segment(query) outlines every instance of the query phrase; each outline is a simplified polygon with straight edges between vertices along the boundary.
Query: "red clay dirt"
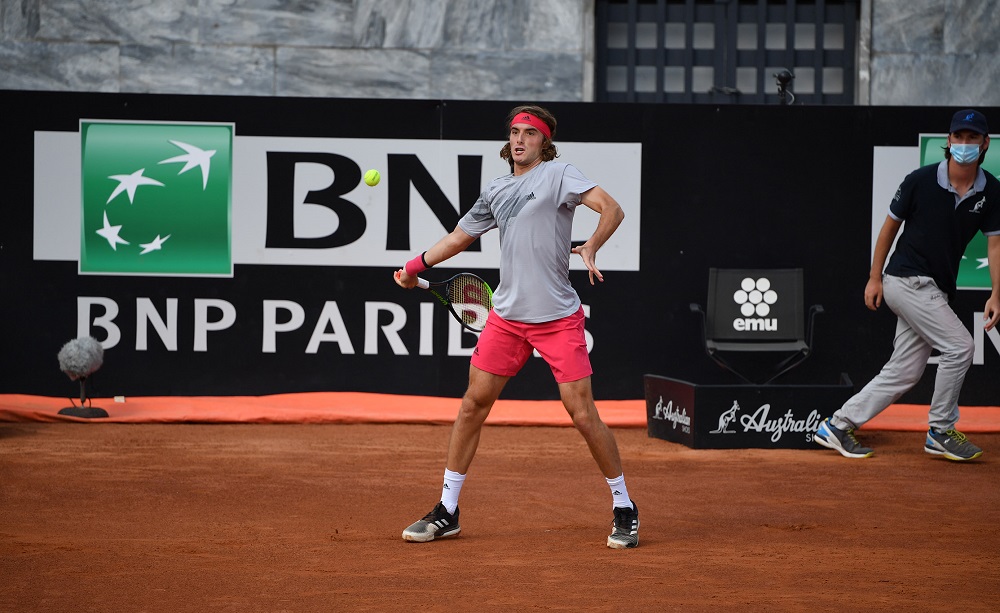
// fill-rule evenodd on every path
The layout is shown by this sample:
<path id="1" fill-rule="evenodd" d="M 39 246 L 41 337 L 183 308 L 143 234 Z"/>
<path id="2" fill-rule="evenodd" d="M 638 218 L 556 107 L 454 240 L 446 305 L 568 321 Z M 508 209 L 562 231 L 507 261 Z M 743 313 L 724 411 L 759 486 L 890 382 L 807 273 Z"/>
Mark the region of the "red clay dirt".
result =
<path id="1" fill-rule="evenodd" d="M 877 451 L 873 459 L 848 460 L 828 450 L 697 450 L 647 437 L 644 429 L 616 429 L 630 492 L 640 507 L 640 547 L 614 551 L 605 546 L 612 516 L 610 494 L 581 437 L 572 428 L 487 426 L 462 495 L 461 536 L 423 544 L 402 542 L 401 530 L 431 509 L 439 497 L 448 425 L 259 425 L 0 423 L 0 611 L 256 612 L 287 611 L 894 611 L 997 611 L 1000 598 L 1000 433 L 977 434 L 971 439 L 987 451 L 980 460 L 962 465 L 924 454 L 922 433 L 874 431 L 860 434 Z"/>

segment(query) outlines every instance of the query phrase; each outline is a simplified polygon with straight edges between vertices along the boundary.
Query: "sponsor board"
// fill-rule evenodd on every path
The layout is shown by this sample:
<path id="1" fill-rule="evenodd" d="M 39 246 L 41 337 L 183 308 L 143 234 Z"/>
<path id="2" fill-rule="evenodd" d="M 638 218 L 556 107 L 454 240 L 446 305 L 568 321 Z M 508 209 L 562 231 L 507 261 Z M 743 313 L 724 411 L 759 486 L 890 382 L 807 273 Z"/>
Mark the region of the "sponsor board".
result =
<path id="1" fill-rule="evenodd" d="M 489 180 L 510 171 L 498 154 L 503 142 L 388 139 L 313 138 L 239 135 L 233 123 L 81 120 L 79 132 L 34 131 L 33 260 L 77 262 L 80 276 L 171 277 L 168 296 L 133 296 L 130 284 L 113 285 L 121 291 L 76 296 L 77 336 L 94 335 L 105 349 L 142 352 L 221 353 L 237 336 L 263 354 L 317 354 L 329 346 L 343 355 L 394 355 L 468 355 L 476 337 L 448 324 L 447 343 L 434 342 L 433 311 L 421 305 L 419 316 L 404 309 L 411 296 L 396 302 L 375 299 L 353 300 L 333 291 L 339 300 L 323 299 L 321 311 L 298 290 L 284 295 L 267 291 L 255 302 L 246 291 L 237 296 L 226 292 L 238 265 L 392 270 L 452 230 Z M 642 143 L 592 143 L 560 142 L 560 159 L 570 162 L 620 200 L 627 219 L 601 250 L 602 270 L 639 271 Z M 440 267 L 496 271 L 499 267 L 499 232 L 491 232 Z M 599 215 L 581 206 L 574 218 L 573 241 L 585 241 L 596 228 Z M 383 181 L 373 188 L 361 179 L 366 168 L 380 169 Z M 306 344 L 292 345 L 279 339 L 302 335 L 311 328 Z M 420 330 L 416 340 L 403 341 L 407 321 Z M 570 257 L 571 269 L 586 270 L 580 257 Z M 208 286 L 196 277 L 222 277 Z M 595 343 L 587 330 L 588 352 Z"/>
<path id="2" fill-rule="evenodd" d="M 840 382 L 832 385 L 696 385 L 685 381 L 647 374 L 644 379 L 647 414 L 647 428 L 649 436 L 683 444 L 692 448 L 764 448 L 819 449 L 813 442 L 813 437 L 823 419 L 835 412 L 853 394 L 853 386 L 846 375 L 841 375 Z"/>
<path id="3" fill-rule="evenodd" d="M 36 261 L 79 261 L 81 273 L 191 276 L 232 274 L 231 265 L 250 264 L 305 266 L 395 267 L 451 230 L 490 180 L 509 172 L 509 165 L 497 156 L 503 142 L 479 141 L 236 136 L 233 124 L 82 121 L 79 133 L 35 131 L 33 256 Z M 639 271 L 642 143 L 595 143 L 559 142 L 560 160 L 573 164 L 617 199 L 626 213 L 625 220 L 600 251 L 601 270 Z M 442 268 L 499 269 L 499 232 L 489 232 L 467 250 L 443 264 Z M 582 206 L 574 217 L 573 240 L 583 242 L 593 233 L 600 216 Z M 368 187 L 361 179 L 366 168 L 380 169 L 383 178 L 378 186 Z M 571 270 L 586 270 L 580 257 L 570 258 Z"/>

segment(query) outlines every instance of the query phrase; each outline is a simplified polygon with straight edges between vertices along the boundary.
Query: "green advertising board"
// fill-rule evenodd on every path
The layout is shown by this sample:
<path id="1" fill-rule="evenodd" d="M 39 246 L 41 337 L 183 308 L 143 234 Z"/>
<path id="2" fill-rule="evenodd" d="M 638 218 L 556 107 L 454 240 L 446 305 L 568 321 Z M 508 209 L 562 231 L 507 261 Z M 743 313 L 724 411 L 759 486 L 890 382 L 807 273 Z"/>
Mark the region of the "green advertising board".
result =
<path id="1" fill-rule="evenodd" d="M 81 182 L 82 206 L 80 272 L 96 274 L 191 276 L 232 276 L 231 235 L 232 153 L 234 129 L 233 124 L 104 122 L 83 120 L 81 124 Z"/>

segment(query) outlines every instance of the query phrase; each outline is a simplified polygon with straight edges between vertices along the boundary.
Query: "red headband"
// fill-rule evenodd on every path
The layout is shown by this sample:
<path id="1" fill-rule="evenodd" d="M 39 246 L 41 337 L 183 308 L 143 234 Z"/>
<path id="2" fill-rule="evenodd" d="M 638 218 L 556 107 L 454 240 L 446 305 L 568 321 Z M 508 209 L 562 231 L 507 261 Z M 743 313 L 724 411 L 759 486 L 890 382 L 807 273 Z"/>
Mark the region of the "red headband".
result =
<path id="1" fill-rule="evenodd" d="M 547 138 L 551 139 L 551 131 L 548 125 L 537 117 L 529 113 L 519 113 L 511 122 L 511 126 L 517 123 L 525 123 L 537 129 L 544 134 Z"/>

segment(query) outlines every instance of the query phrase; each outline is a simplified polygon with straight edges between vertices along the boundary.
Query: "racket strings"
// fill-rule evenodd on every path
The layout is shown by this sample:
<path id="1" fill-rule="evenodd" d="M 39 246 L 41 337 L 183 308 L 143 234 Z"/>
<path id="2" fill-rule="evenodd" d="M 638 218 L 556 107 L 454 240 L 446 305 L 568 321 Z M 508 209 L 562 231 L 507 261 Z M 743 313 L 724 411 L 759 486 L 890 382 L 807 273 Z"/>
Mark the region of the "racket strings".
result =
<path id="1" fill-rule="evenodd" d="M 450 284 L 449 289 L 449 298 L 453 303 L 466 304 L 477 304 L 488 308 L 492 307 L 491 291 L 487 285 L 479 279 L 472 277 L 460 277 Z"/>
<path id="2" fill-rule="evenodd" d="M 492 293 L 488 285 L 477 277 L 470 275 L 462 275 L 451 282 L 448 288 L 449 300 L 460 310 L 459 315 L 465 324 L 481 329 L 485 322 L 483 317 L 492 307 Z"/>

